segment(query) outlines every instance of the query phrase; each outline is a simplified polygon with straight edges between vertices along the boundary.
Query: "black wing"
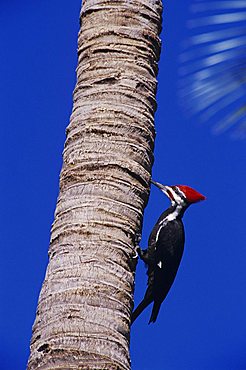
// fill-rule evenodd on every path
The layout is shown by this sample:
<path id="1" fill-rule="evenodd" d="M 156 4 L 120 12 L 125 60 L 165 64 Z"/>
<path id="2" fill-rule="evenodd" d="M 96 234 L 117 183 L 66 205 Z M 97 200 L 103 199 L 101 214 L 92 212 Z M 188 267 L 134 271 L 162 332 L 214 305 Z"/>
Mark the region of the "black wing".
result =
<path id="1" fill-rule="evenodd" d="M 173 220 L 163 227 L 160 231 L 156 241 L 154 257 L 148 267 L 148 288 L 146 294 L 151 292 L 152 301 L 154 301 L 154 305 L 151 317 L 149 322 L 155 322 L 160 308 L 161 304 L 167 295 L 173 283 L 183 254 L 185 237 L 183 225 L 181 220 Z"/>
<path id="2" fill-rule="evenodd" d="M 148 265 L 148 286 L 144 297 L 132 314 L 132 324 L 141 313 L 150 303 L 154 301 L 154 304 L 150 320 L 149 322 L 155 322 L 161 305 L 167 294 L 174 280 L 182 257 L 184 246 L 185 237 L 184 236 L 184 230 L 182 222 L 179 218 L 167 223 L 166 225 L 164 221 L 161 230 L 160 227 L 160 222 L 166 218 L 167 212 L 166 210 L 160 217 L 155 226 L 150 236 L 149 241 L 148 249 L 143 251 L 141 249 L 139 253 L 141 259 Z"/>

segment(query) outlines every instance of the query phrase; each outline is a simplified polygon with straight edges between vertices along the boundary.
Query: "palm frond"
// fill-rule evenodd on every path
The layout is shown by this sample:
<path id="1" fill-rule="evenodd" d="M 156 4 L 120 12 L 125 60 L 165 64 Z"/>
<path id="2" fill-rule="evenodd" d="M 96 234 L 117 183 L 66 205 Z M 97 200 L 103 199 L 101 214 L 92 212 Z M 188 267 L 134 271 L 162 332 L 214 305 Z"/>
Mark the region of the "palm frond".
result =
<path id="1" fill-rule="evenodd" d="M 191 6 L 191 18 L 187 24 L 189 36 L 182 46 L 182 51 L 180 57 L 180 64 L 179 95 L 182 105 L 186 111 L 197 114 L 202 122 L 210 122 L 214 133 L 220 133 L 228 130 L 233 137 L 240 138 L 246 138 L 246 20 L 246 1 L 235 0 L 231 1 L 214 1 L 194 0 Z"/>

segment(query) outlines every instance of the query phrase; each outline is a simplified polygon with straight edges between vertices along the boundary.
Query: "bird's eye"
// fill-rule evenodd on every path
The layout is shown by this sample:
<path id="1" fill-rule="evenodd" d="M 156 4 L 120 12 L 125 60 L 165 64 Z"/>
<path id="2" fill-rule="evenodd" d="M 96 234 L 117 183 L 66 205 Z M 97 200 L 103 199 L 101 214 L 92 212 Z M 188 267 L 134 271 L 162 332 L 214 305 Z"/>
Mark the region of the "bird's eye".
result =
<path id="1" fill-rule="evenodd" d="M 174 199 L 173 195 L 171 191 L 167 189 L 167 191 L 168 195 L 171 200 L 175 200 Z"/>

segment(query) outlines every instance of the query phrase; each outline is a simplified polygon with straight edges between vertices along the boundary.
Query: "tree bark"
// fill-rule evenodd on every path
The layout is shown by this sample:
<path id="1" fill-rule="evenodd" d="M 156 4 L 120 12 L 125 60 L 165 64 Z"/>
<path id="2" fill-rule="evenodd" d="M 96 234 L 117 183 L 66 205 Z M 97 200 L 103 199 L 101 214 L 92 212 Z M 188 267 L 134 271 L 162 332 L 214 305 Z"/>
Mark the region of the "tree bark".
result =
<path id="1" fill-rule="evenodd" d="M 60 177 L 60 190 L 51 235 L 48 267 L 40 295 L 33 331 L 28 369 L 130 369 L 129 344 L 130 318 L 133 302 L 135 261 L 134 243 L 136 232 L 141 231 L 142 215 L 147 202 L 151 169 L 153 160 L 155 99 L 157 67 L 160 50 L 161 1 L 149 0 L 103 0 L 84 0 L 81 12 L 81 27 L 78 39 L 78 57 L 77 82 L 74 92 L 74 103 L 63 155 L 63 166 Z"/>

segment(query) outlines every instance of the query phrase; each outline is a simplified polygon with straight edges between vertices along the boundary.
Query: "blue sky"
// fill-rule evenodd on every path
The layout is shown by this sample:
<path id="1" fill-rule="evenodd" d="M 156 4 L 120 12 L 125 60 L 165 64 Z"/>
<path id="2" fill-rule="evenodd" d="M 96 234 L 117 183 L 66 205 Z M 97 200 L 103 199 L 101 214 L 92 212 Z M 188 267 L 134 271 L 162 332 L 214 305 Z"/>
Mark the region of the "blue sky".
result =
<path id="1" fill-rule="evenodd" d="M 246 300 L 245 290 L 246 282 L 245 264 L 246 258 L 245 208 L 245 141 L 231 140 L 227 134 L 216 136 L 211 134 L 209 125 L 201 124 L 197 118 L 189 118 L 183 114 L 177 99 L 178 70 L 178 59 L 181 41 L 186 36 L 185 23 L 189 16 L 188 7 L 191 1 L 183 0 L 164 3 L 163 44 L 158 81 L 158 110 L 156 114 L 156 128 L 157 132 L 153 176 L 154 180 L 169 184 L 188 184 L 207 196 L 207 201 L 190 207 L 184 218 L 186 233 L 185 252 L 177 278 L 171 291 L 163 305 L 157 321 L 154 325 L 147 325 L 151 308 L 147 309 L 132 327 L 131 344 L 132 370 L 164 369 L 169 370 L 246 370 L 246 318 L 245 314 Z M 0 211 L 2 256 L 1 261 L 1 327 L 0 368 L 4 370 L 25 370 L 38 295 L 45 274 L 49 236 L 58 190 L 58 184 L 65 133 L 72 107 L 72 93 L 75 83 L 75 78 L 78 20 L 80 1 L 50 0 L 35 1 L 1 0 L 0 5 L 0 63 L 1 85 L 0 93 L 1 115 L 1 180 L 0 185 L 2 206 Z M 146 246 L 148 235 L 159 214 L 168 206 L 168 200 L 154 187 L 145 214 L 142 247 Z M 139 262 L 136 281 L 136 304 L 142 299 L 146 284 L 145 267 Z"/>

